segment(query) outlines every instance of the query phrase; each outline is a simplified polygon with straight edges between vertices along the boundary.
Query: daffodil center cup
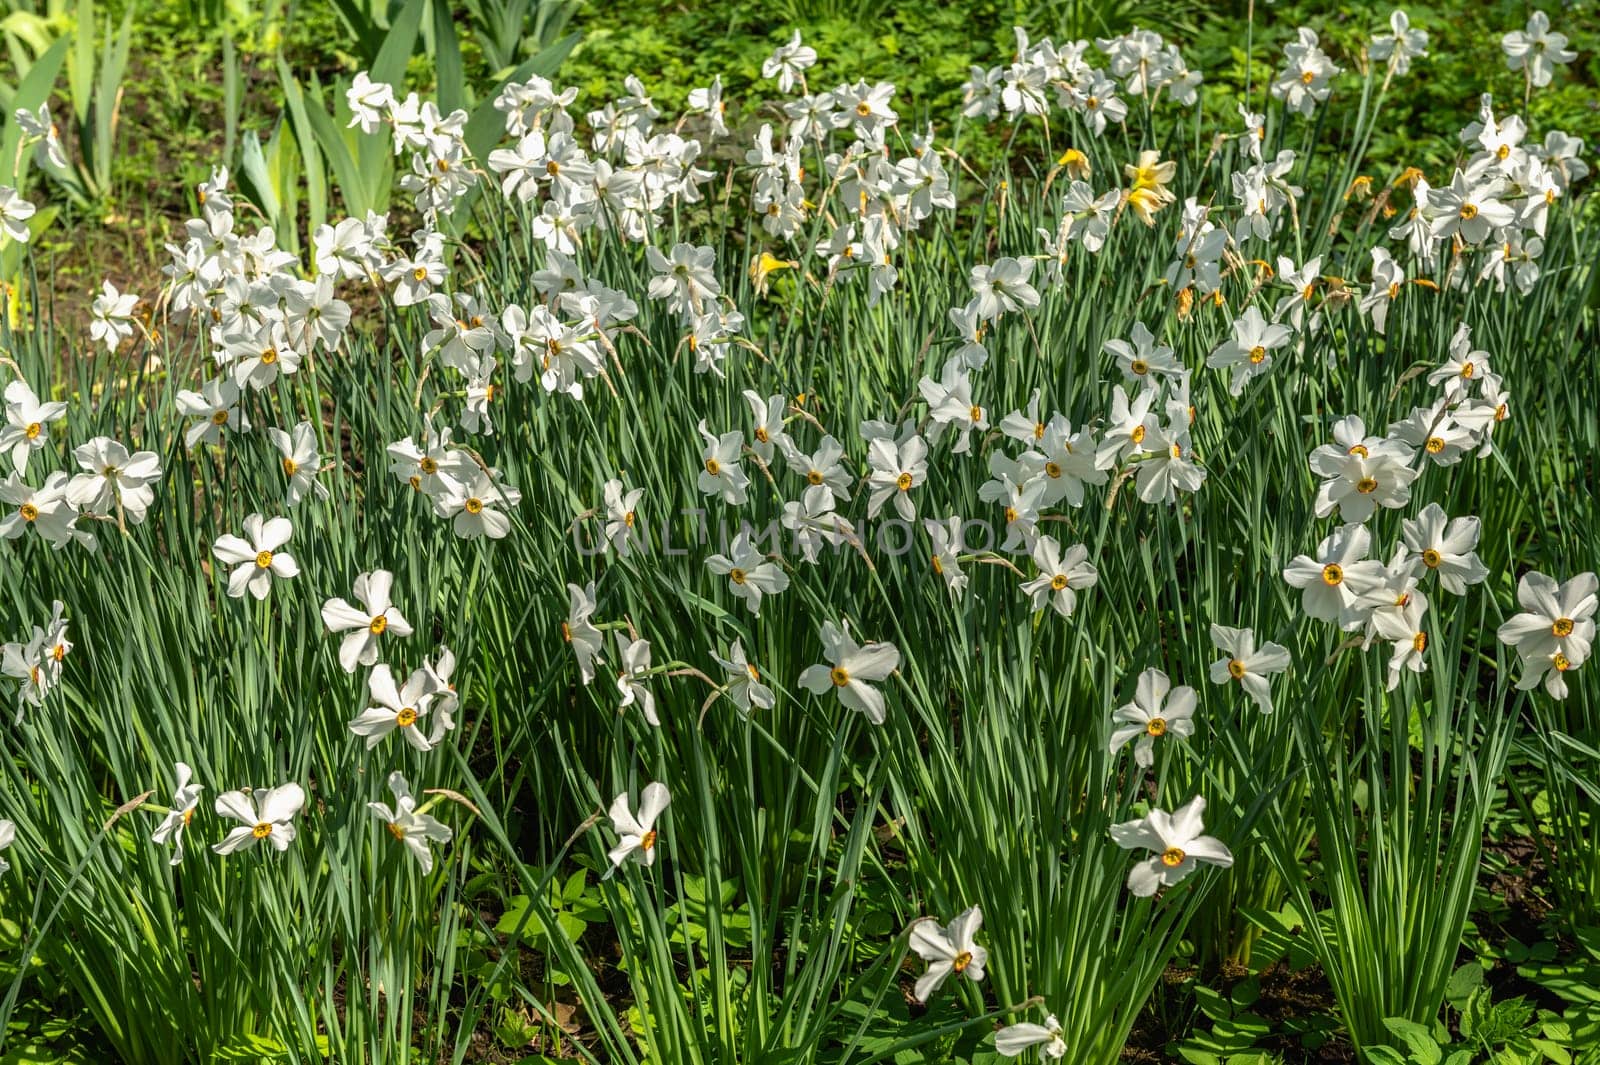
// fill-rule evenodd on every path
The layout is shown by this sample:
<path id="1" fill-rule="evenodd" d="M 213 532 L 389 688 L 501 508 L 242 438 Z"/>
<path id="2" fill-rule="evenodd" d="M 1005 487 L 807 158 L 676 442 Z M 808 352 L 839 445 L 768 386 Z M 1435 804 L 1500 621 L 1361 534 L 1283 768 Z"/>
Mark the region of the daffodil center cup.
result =
<path id="1" fill-rule="evenodd" d="M 255 560 L 256 566 L 260 569 L 266 569 L 271 566 L 273 559 L 273 552 L 269 550 L 262 550 L 257 553 Z"/>
<path id="2" fill-rule="evenodd" d="M 1573 633 L 1575 626 L 1573 619 L 1565 617 L 1556 618 L 1551 627 L 1552 635 L 1558 638 L 1564 638 L 1568 637 Z"/>
<path id="3" fill-rule="evenodd" d="M 1236 680 L 1242 679 L 1247 673 L 1247 669 L 1245 664 L 1241 659 L 1235 658 L 1228 662 L 1227 669 L 1229 676 Z"/>
<path id="4" fill-rule="evenodd" d="M 1186 858 L 1185 850 L 1174 846 L 1164 850 L 1160 857 L 1162 864 L 1170 868 L 1174 868 L 1182 864 Z"/>
<path id="5" fill-rule="evenodd" d="M 1146 723 L 1146 733 L 1152 737 L 1160 737 L 1164 735 L 1167 730 L 1167 723 L 1164 718 L 1158 717 L 1153 717 Z"/>
<path id="6" fill-rule="evenodd" d="M 1322 572 L 1322 580 L 1329 586 L 1337 586 L 1341 584 L 1344 578 L 1342 567 L 1337 564 L 1330 564 L 1324 566 Z"/>
<path id="7" fill-rule="evenodd" d="M 850 675 L 848 671 L 841 666 L 835 666 L 830 670 L 829 675 L 831 682 L 838 687 L 845 687 L 850 681 Z"/>

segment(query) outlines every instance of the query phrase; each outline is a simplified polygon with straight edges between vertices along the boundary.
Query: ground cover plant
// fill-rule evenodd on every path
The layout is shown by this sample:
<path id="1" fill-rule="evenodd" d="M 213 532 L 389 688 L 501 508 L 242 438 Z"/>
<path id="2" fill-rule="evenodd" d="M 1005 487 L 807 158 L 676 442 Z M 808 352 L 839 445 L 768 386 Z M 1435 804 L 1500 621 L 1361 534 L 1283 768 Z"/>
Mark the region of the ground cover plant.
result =
<path id="1" fill-rule="evenodd" d="M 1011 61 L 972 69 L 950 113 L 903 119 L 893 83 L 840 80 L 797 32 L 762 61 L 760 91 L 734 99 L 715 78 L 669 111 L 638 76 L 614 99 L 586 99 L 560 81 L 561 31 L 488 34 L 498 74 L 470 82 L 450 12 L 411 0 L 356 33 L 368 68 L 328 86 L 285 68 L 287 138 L 217 168 L 195 189 L 196 216 L 170 234 L 160 291 L 132 291 L 108 262 L 85 329 L 61 325 L 35 255 L 37 170 L 91 197 L 103 157 L 72 157 L 49 108 L 50 59 L 14 87 L 0 214 L 17 293 L 0 331 L 4 683 L 17 713 L 4 738 L 0 871 L 7 964 L 0 1033 L 13 1060 L 787 1062 L 1594 1060 L 1600 1041 L 1596 615 L 1595 229 L 1582 139 L 1522 117 L 1577 59 L 1557 20 L 1538 12 L 1504 30 L 1499 59 L 1524 90 L 1462 112 L 1454 158 L 1425 166 L 1371 161 L 1388 103 L 1428 70 L 1430 37 L 1397 10 L 1343 63 L 1307 28 L 1247 63 L 1240 107 L 1220 122 L 1200 108 L 1207 73 L 1151 29 L 1057 42 L 1016 29 Z M 419 90 L 407 72 L 422 41 L 438 73 Z"/>

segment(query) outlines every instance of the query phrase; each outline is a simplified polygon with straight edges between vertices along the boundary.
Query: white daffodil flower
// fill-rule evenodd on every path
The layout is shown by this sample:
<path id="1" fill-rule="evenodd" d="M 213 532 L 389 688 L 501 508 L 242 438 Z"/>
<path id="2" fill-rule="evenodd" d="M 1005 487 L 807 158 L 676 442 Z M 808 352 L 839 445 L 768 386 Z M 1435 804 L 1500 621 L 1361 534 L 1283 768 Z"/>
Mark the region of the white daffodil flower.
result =
<path id="1" fill-rule="evenodd" d="M 1564 698 L 1566 694 L 1564 674 L 1585 662 L 1591 651 L 1596 629 L 1597 590 L 1600 584 L 1594 572 L 1582 573 L 1561 584 L 1539 572 L 1529 572 L 1519 582 L 1517 598 L 1524 610 L 1502 624 L 1497 631 L 1498 640 L 1514 648 L 1521 660 L 1522 676 L 1517 688 L 1524 690 L 1534 687 L 1543 679 L 1552 697 Z"/>
<path id="2" fill-rule="evenodd" d="M 1435 574 L 1442 589 L 1456 595 L 1464 595 L 1468 585 L 1481 583 L 1488 575 L 1488 570 L 1475 553 L 1481 530 L 1479 518 L 1471 516 L 1451 520 L 1437 503 L 1431 503 L 1414 518 L 1402 520 L 1403 544 L 1412 561 L 1416 577 Z"/>
<path id="3" fill-rule="evenodd" d="M 651 646 L 648 640 L 630 638 L 626 633 L 618 632 L 614 636 L 621 670 L 617 675 L 616 686 L 621 698 L 620 707 L 625 708 L 637 702 L 647 722 L 652 726 L 659 726 L 660 722 L 656 712 L 654 694 L 645 682 L 651 674 L 652 662 Z"/>
<path id="4" fill-rule="evenodd" d="M 373 704 L 348 723 L 351 732 L 364 738 L 366 748 L 370 750 L 397 729 L 408 745 L 419 751 L 428 752 L 442 738 L 443 730 L 436 720 L 431 733 L 424 734 L 423 723 L 432 708 L 435 686 L 428 671 L 421 669 L 413 671 L 403 685 L 398 685 L 388 664 L 379 664 L 372 669 L 367 678 L 370 697 Z"/>
<path id="5" fill-rule="evenodd" d="M 343 598 L 329 598 L 321 607 L 321 617 L 330 633 L 346 633 L 339 648 L 339 662 L 346 672 L 353 673 L 358 665 L 371 666 L 377 662 L 379 638 L 386 634 L 401 637 L 412 635 L 412 627 L 391 600 L 393 573 L 379 569 L 359 574 L 354 584 L 354 596 L 362 604 L 359 609 Z"/>
<path id="6" fill-rule="evenodd" d="M 753 616 L 759 617 L 764 596 L 776 595 L 787 589 L 791 580 L 780 564 L 772 561 L 755 548 L 748 530 L 742 530 L 730 545 L 729 555 L 715 554 L 707 557 L 706 566 L 711 572 L 728 578 L 732 592 L 745 602 Z"/>
<path id="7" fill-rule="evenodd" d="M 748 661 L 741 643 L 737 638 L 733 643 L 726 658 L 717 655 L 713 656 L 726 673 L 727 677 L 722 691 L 742 711 L 748 713 L 754 708 L 771 709 L 775 704 L 774 692 L 761 681 L 761 675 L 758 669 Z"/>
<path id="8" fill-rule="evenodd" d="M 933 571 L 941 580 L 952 597 L 958 600 L 963 596 L 969 577 L 961 568 L 959 554 L 963 550 L 962 521 L 961 516 L 953 516 L 942 521 L 926 518 L 922 523 L 931 543 L 932 550 L 929 558 Z"/>
<path id="9" fill-rule="evenodd" d="M 696 427 L 706 443 L 701 455 L 702 468 L 698 476 L 698 487 L 703 494 L 718 496 L 731 505 L 742 505 L 746 500 L 749 480 L 739 463 L 740 453 L 743 446 L 742 432 L 734 431 L 717 436 L 709 433 L 703 418 Z"/>
<path id="10" fill-rule="evenodd" d="M 90 327 L 91 340 L 104 343 L 109 352 L 114 352 L 123 340 L 133 337 L 135 330 L 132 316 L 140 298 L 134 293 L 123 294 L 107 279 L 102 284 L 102 293 L 93 300 Z"/>
<path id="11" fill-rule="evenodd" d="M 25 381 L 17 380 L 7 385 L 4 391 L 4 423 L 0 425 L 0 455 L 9 451 L 18 474 L 26 474 L 28 461 L 33 452 L 45 447 L 49 442 L 48 424 L 63 418 L 67 410 L 65 402 L 41 402 Z"/>
<path id="12" fill-rule="evenodd" d="M 1345 629 L 1359 628 L 1363 620 L 1357 609 L 1359 598 L 1383 578 L 1383 564 L 1366 558 L 1371 544 L 1370 534 L 1363 525 L 1348 524 L 1337 529 L 1319 544 L 1315 558 L 1305 555 L 1296 556 L 1283 571 L 1284 581 L 1303 591 L 1302 610 L 1309 617 L 1338 624 Z"/>
<path id="13" fill-rule="evenodd" d="M 73 477 L 66 487 L 66 499 L 74 507 L 101 516 L 110 516 L 120 510 L 130 524 L 140 524 L 154 500 L 153 484 L 162 476 L 160 457 L 152 451 L 129 452 L 121 443 L 106 437 L 96 437 L 75 449 L 73 454 L 82 472 Z"/>
<path id="14" fill-rule="evenodd" d="M 0 852 L 7 850 L 13 845 L 16 835 L 16 827 L 13 821 L 6 819 L 0 819 Z M 11 868 L 10 862 L 0 856 L 0 876 L 5 875 Z"/>
<path id="15" fill-rule="evenodd" d="M 1171 813 L 1154 807 L 1144 818 L 1113 825 L 1110 830 L 1113 840 L 1124 849 L 1143 849 L 1156 852 L 1153 857 L 1134 866 L 1129 875 L 1127 885 L 1134 895 L 1142 897 L 1153 895 L 1160 887 L 1171 887 L 1185 878 L 1202 862 L 1225 868 L 1232 865 L 1233 855 L 1217 838 L 1204 835 L 1202 819 L 1206 804 L 1202 796 L 1195 796 L 1190 802 Z"/>
<path id="16" fill-rule="evenodd" d="M 264 791 L 250 792 L 239 790 L 223 793 L 215 799 L 214 809 L 217 814 L 243 823 L 241 827 L 231 830 L 224 840 L 212 846 L 214 853 L 225 855 L 248 849 L 265 840 L 274 850 L 285 851 L 296 838 L 297 830 L 294 820 L 305 804 L 305 793 L 299 784 L 291 782 Z"/>
<path id="17" fill-rule="evenodd" d="M 1291 662 L 1289 652 L 1281 645 L 1268 641 L 1257 647 L 1253 630 L 1246 628 L 1233 628 L 1211 624 L 1210 637 L 1214 646 L 1224 653 L 1224 657 L 1213 662 L 1209 669 L 1209 676 L 1213 684 L 1237 682 L 1264 714 L 1274 712 L 1269 677 L 1287 669 Z"/>
<path id="18" fill-rule="evenodd" d="M 941 927 L 933 918 L 926 918 L 913 925 L 910 937 L 910 948 L 928 964 L 928 968 L 917 981 L 913 993 L 918 1002 L 926 1002 L 952 974 L 962 976 L 975 983 L 982 982 L 988 954 L 985 948 L 975 943 L 974 937 L 983 922 L 980 907 L 974 906 L 959 914 L 947 926 Z"/>
<path id="19" fill-rule="evenodd" d="M 1063 552 L 1060 545 L 1053 537 L 1042 535 L 1037 538 L 1031 553 L 1033 561 L 1038 571 L 1037 576 L 1022 583 L 1022 591 L 1030 596 L 1034 610 L 1042 610 L 1048 605 L 1063 617 L 1070 617 L 1075 610 L 1078 591 L 1094 586 L 1098 581 L 1098 571 L 1089 560 L 1088 548 L 1082 545 L 1072 545 Z"/>
<path id="20" fill-rule="evenodd" d="M 228 378 L 218 378 L 206 383 L 200 392 L 185 390 L 177 393 L 176 406 L 181 414 L 199 419 L 185 433 L 185 444 L 191 450 L 200 444 L 221 445 L 224 429 L 233 432 L 246 432 L 251 427 L 239 404 L 240 394 L 239 386 Z"/>
<path id="21" fill-rule="evenodd" d="M 796 84 L 803 84 L 805 71 L 817 62 L 818 56 L 815 50 L 803 44 L 800 31 L 796 30 L 789 42 L 779 47 L 763 62 L 761 70 L 762 77 L 769 80 L 776 79 L 778 90 L 785 94 L 790 93 Z"/>
<path id="22" fill-rule="evenodd" d="M 510 532 L 511 520 L 506 511 L 520 503 L 521 493 L 515 486 L 498 483 L 494 475 L 495 471 L 482 469 L 474 464 L 466 472 L 466 479 L 457 482 L 434 500 L 435 509 L 440 517 L 451 519 L 453 532 L 459 537 L 470 540 L 479 538 L 502 539 Z"/>
<path id="23" fill-rule="evenodd" d="M 803 670 L 799 678 L 800 685 L 813 694 L 822 695 L 833 689 L 843 705 L 865 715 L 871 723 L 881 725 L 885 719 L 885 703 L 883 694 L 871 684 L 885 680 L 899 665 L 900 655 L 894 644 L 875 642 L 863 645 L 856 642 L 846 629 L 826 620 L 820 629 L 826 664 L 812 665 Z"/>
<path id="24" fill-rule="evenodd" d="M 578 661 L 581 677 L 585 685 L 592 683 L 594 676 L 594 660 L 603 653 L 603 636 L 589 620 L 596 609 L 595 586 L 592 581 L 582 588 L 570 583 L 566 585 L 569 596 L 569 608 L 567 617 L 561 624 L 562 640 L 571 646 Z"/>
<path id="25" fill-rule="evenodd" d="M 1421 591 L 1408 591 L 1394 608 L 1374 612 L 1371 624 L 1376 635 L 1391 642 L 1393 649 L 1387 668 L 1387 691 L 1397 688 L 1402 669 L 1420 673 L 1426 671 L 1427 665 L 1424 654 L 1428 644 L 1428 635 L 1422 623 L 1430 605 L 1426 597 Z"/>
<path id="26" fill-rule="evenodd" d="M 1257 307 L 1251 306 L 1234 322 L 1232 339 L 1215 349 L 1207 358 L 1207 365 L 1212 368 L 1233 370 L 1228 393 L 1236 397 L 1242 394 L 1245 385 L 1254 377 L 1265 373 L 1271 368 L 1271 352 L 1288 344 L 1294 333 L 1287 325 L 1267 323 Z"/>
<path id="27" fill-rule="evenodd" d="M 637 527 L 637 507 L 644 493 L 642 488 L 627 489 L 621 479 L 610 479 L 603 486 L 603 505 L 606 515 L 604 530 L 605 538 L 619 554 L 628 555 L 634 541 L 642 535 Z"/>
<path id="28" fill-rule="evenodd" d="M 26 484 L 15 474 L 0 482 L 0 503 L 6 504 L 8 509 L 0 518 L 0 538 L 16 539 L 31 529 L 58 551 L 75 541 L 91 551 L 97 547 L 97 540 L 91 532 L 76 527 L 79 511 L 67 498 L 68 476 L 61 470 L 48 475 L 42 487 L 35 489 Z"/>
<path id="29" fill-rule="evenodd" d="M 1409 502 L 1411 485 L 1419 472 L 1398 459 L 1392 451 L 1384 450 L 1365 454 L 1348 454 L 1335 468 L 1332 475 L 1320 484 L 1313 509 L 1317 517 L 1327 517 L 1337 512 L 1341 521 L 1348 523 L 1364 523 L 1380 508 L 1393 509 L 1405 506 Z"/>
<path id="30" fill-rule="evenodd" d="M 892 497 L 896 512 L 902 520 L 910 522 L 916 519 L 916 508 L 910 497 L 911 490 L 926 480 L 928 446 L 923 437 L 914 433 L 899 441 L 881 437 L 870 440 L 868 448 L 870 490 L 868 516 L 874 518 Z"/>
<path id="31" fill-rule="evenodd" d="M 151 836 L 152 842 L 162 846 L 170 844 L 174 847 L 169 863 L 175 866 L 181 864 L 185 855 L 183 836 L 192 821 L 204 789 L 203 785 L 192 783 L 192 770 L 186 763 L 178 762 L 175 767 L 176 781 L 171 807 Z"/>
<path id="32" fill-rule="evenodd" d="M 451 447 L 451 427 L 443 426 L 436 429 L 430 424 L 421 446 L 410 437 L 388 445 L 385 451 L 391 460 L 390 473 L 431 499 L 449 494 L 470 478 L 477 466 L 463 450 Z"/>
<path id="33" fill-rule="evenodd" d="M 38 211 L 35 205 L 18 194 L 14 187 L 0 185 L 0 233 L 20 244 L 27 244 L 32 236 L 27 222 Z"/>
<path id="34" fill-rule="evenodd" d="M 1135 322 L 1131 331 L 1131 340 L 1111 339 L 1104 343 L 1104 351 L 1112 356 L 1129 382 L 1139 382 L 1142 386 L 1157 379 L 1151 375 L 1177 376 L 1184 372 L 1184 366 L 1176 358 L 1173 349 L 1156 343 L 1153 334 L 1142 322 Z"/>
<path id="35" fill-rule="evenodd" d="M 1388 69 L 1393 76 L 1403 76 L 1408 73 L 1411 60 L 1427 56 L 1428 32 L 1412 28 L 1406 12 L 1397 9 L 1391 13 L 1389 21 L 1390 33 L 1375 35 L 1367 47 L 1368 56 L 1372 59 L 1387 63 Z"/>
<path id="36" fill-rule="evenodd" d="M 213 552 L 221 563 L 237 567 L 229 574 L 228 596 L 241 599 L 247 591 L 259 601 L 267 598 L 273 578 L 291 579 L 300 573 L 296 560 L 286 552 L 278 550 L 290 540 L 293 530 L 289 520 L 281 517 L 266 519 L 260 514 L 251 514 L 244 519 L 244 538 L 227 533 L 214 541 Z"/>
<path id="37" fill-rule="evenodd" d="M 995 1050 L 1003 1057 L 1016 1057 L 1033 1048 L 1038 1048 L 1040 1061 L 1056 1061 L 1064 1058 L 1069 1052 L 1059 1020 L 1051 1013 L 1043 1025 L 1025 1022 L 1007 1026 L 994 1033 Z"/>
<path id="38" fill-rule="evenodd" d="M 670 803 L 670 795 L 666 786 L 658 782 L 649 784 L 643 790 L 637 816 L 631 811 L 627 791 L 617 795 L 610 808 L 609 816 L 613 829 L 620 837 L 608 853 L 611 866 L 604 875 L 607 879 L 626 862 L 649 866 L 654 863 L 659 837 L 655 825 L 660 816 Z"/>
<path id="39" fill-rule="evenodd" d="M 309 422 L 300 422 L 287 432 L 271 426 L 264 432 L 280 456 L 280 465 L 288 481 L 286 505 L 293 507 L 309 492 L 319 499 L 328 499 L 330 490 L 318 480 L 320 457 L 315 429 Z"/>
<path id="40" fill-rule="evenodd" d="M 746 390 L 741 394 L 750 410 L 754 424 L 751 434 L 751 449 L 764 465 L 771 467 L 775 452 L 786 448 L 789 444 L 789 439 L 784 427 L 784 415 L 787 405 L 785 395 L 775 394 L 764 398 L 756 391 Z"/>
<path id="41" fill-rule="evenodd" d="M 1113 712 L 1114 728 L 1109 739 L 1109 752 L 1114 754 L 1130 741 L 1137 737 L 1134 750 L 1136 765 L 1146 769 L 1154 762 L 1154 742 L 1167 735 L 1188 739 L 1196 730 L 1193 720 L 1197 705 L 1197 695 L 1193 688 L 1186 686 L 1173 687 L 1164 671 L 1152 668 L 1142 672 L 1137 679 L 1135 698 Z"/>
<path id="42" fill-rule="evenodd" d="M 1508 69 L 1513 71 L 1524 70 L 1531 84 L 1536 87 L 1544 87 L 1550 83 L 1556 66 L 1570 63 L 1578 53 L 1567 47 L 1568 39 L 1565 35 L 1550 30 L 1549 16 L 1543 11 L 1533 11 L 1523 30 L 1507 32 L 1502 38 L 1501 45 Z"/>
<path id="43" fill-rule="evenodd" d="M 403 774 L 398 770 L 390 773 L 387 781 L 388 787 L 394 797 L 394 806 L 379 802 L 369 802 L 367 806 L 370 813 L 396 841 L 400 842 L 418 863 L 424 875 L 431 873 L 434 861 L 430 842 L 447 843 L 454 837 L 451 829 L 430 815 L 418 811 L 408 783 Z"/>

